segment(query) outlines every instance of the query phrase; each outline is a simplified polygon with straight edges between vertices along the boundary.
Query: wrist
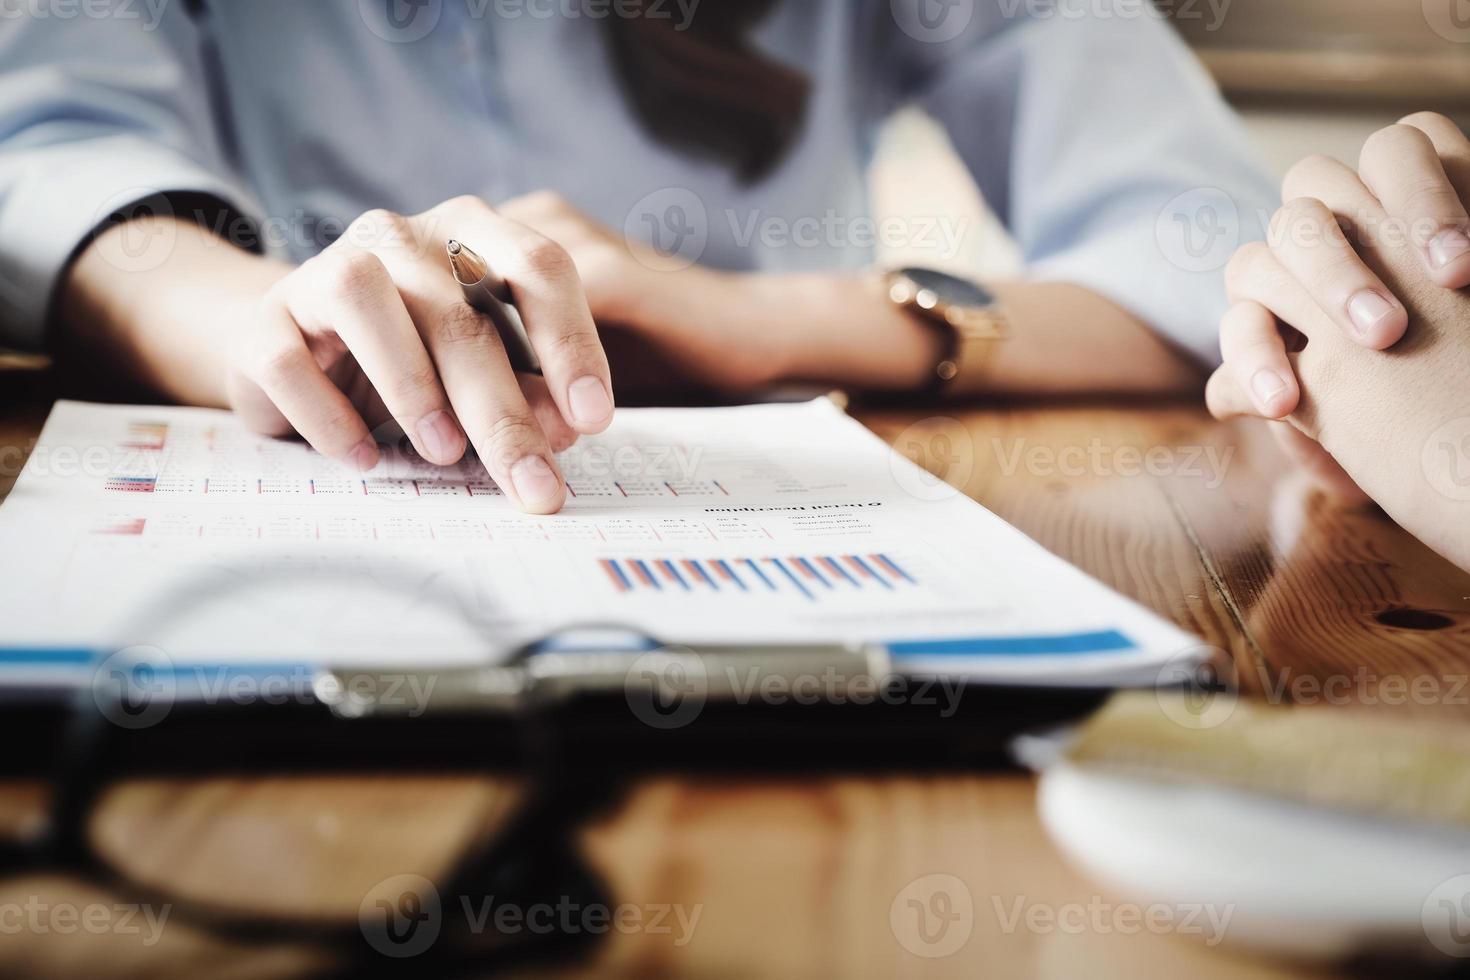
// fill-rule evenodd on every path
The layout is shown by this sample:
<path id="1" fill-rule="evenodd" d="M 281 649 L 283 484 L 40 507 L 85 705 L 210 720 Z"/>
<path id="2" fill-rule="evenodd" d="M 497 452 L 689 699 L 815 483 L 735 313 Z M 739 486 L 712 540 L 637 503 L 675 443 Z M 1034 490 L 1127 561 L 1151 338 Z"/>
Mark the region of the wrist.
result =
<path id="1" fill-rule="evenodd" d="M 758 273 L 730 272 L 695 265 L 675 272 L 650 272 L 651 285 L 645 289 L 631 320 L 654 335 L 661 335 L 677 349 L 681 335 L 705 334 L 720 346 L 719 378 L 736 391 L 764 387 L 794 378 L 797 353 L 796 337 L 805 326 L 792 315 L 791 295 L 783 286 L 784 278 Z"/>
<path id="2" fill-rule="evenodd" d="M 158 222 L 154 228 L 118 226 L 99 235 L 74 259 L 58 296 L 58 327 L 79 339 L 69 347 L 89 359 L 106 360 L 114 370 L 121 361 L 126 373 L 161 396 L 189 404 L 226 405 L 225 360 L 231 337 L 252 324 L 260 298 L 291 266 L 252 255 L 189 222 L 160 217 L 135 219 L 133 223 Z M 124 235 L 140 236 L 158 251 L 156 261 L 141 262 Z"/>
<path id="3" fill-rule="evenodd" d="M 891 302 L 883 277 L 870 274 L 802 275 L 768 277 L 768 286 L 782 298 L 782 306 L 789 320 L 787 369 L 790 380 L 811 380 L 878 389 L 905 389 L 921 387 L 928 381 L 941 354 L 940 335 Z"/>

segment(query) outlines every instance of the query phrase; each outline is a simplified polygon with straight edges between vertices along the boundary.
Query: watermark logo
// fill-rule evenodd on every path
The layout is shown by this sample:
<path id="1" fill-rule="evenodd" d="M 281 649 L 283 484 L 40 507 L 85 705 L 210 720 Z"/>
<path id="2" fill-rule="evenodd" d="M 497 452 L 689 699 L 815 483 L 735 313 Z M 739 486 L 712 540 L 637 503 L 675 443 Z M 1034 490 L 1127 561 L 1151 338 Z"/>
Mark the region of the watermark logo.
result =
<path id="1" fill-rule="evenodd" d="M 37 895 L 29 895 L 25 901 L 0 903 L 0 935 L 73 935 L 79 933 L 138 937 L 142 946 L 151 948 L 158 943 L 172 910 L 171 904 L 158 905 L 127 903 L 108 904 L 97 902 L 82 905 L 66 902 L 47 902 Z"/>
<path id="2" fill-rule="evenodd" d="M 676 648 L 666 648 L 639 656 L 627 670 L 624 680 L 625 698 L 633 714 L 643 723 L 660 730 L 671 730 L 681 728 L 693 722 L 702 711 L 708 698 L 709 682 L 703 660 L 692 651 Z"/>
<path id="3" fill-rule="evenodd" d="M 139 22 L 140 29 L 146 33 L 156 30 L 172 0 L 0 0 L 0 21 L 21 19 L 69 21 L 79 19 L 100 20 L 104 19 Z"/>
<path id="4" fill-rule="evenodd" d="M 929 874 L 910 882 L 895 897 L 890 907 L 890 925 L 894 936 L 906 951 L 923 958 L 941 958 L 953 955 L 965 946 L 973 932 L 975 917 L 973 897 L 965 883 L 956 876 L 948 874 Z"/>
<path id="5" fill-rule="evenodd" d="M 1188 22 L 1200 21 L 1205 32 L 1213 32 L 1223 26 L 1233 0 L 998 0 L 998 10 L 1005 19 L 1012 20 L 1021 17 L 1037 20 L 1060 19 L 1074 21 L 1088 19 L 1099 21 L 1149 19 Z"/>
<path id="6" fill-rule="evenodd" d="M 391 43 L 411 43 L 423 39 L 438 25 L 443 11 L 443 0 L 358 0 L 359 13 L 366 27 L 377 37 Z"/>
<path id="7" fill-rule="evenodd" d="M 1426 936 L 1436 949 L 1449 956 L 1459 958 L 1470 958 L 1470 874 L 1460 874 L 1447 879 L 1434 888 L 1425 900 L 1421 910 L 1421 922 Z"/>
<path id="8" fill-rule="evenodd" d="M 935 502 L 952 498 L 961 492 L 960 488 L 968 483 L 974 469 L 974 446 L 968 430 L 956 418 L 938 417 L 923 420 L 908 427 L 891 443 L 896 454 L 889 457 L 890 471 L 895 481 L 906 493 L 922 501 Z M 901 461 L 900 457 L 916 465 L 911 466 Z"/>
<path id="9" fill-rule="evenodd" d="M 439 893 L 431 881 L 417 874 L 402 874 L 385 879 L 368 892 L 359 906 L 359 925 L 364 938 L 375 951 L 392 958 L 408 958 L 422 954 L 435 943 L 442 927 L 442 909 Z"/>
<path id="10" fill-rule="evenodd" d="M 1421 461 L 1424 474 L 1432 487 L 1443 496 L 1456 501 L 1470 501 L 1470 415 L 1449 421 L 1434 431 L 1424 445 Z"/>
<path id="11" fill-rule="evenodd" d="M 953 260 L 960 254 L 971 223 L 968 217 L 948 215 L 887 216 L 880 218 L 865 214 L 849 215 L 831 207 L 819 213 L 793 215 L 727 208 L 723 214 L 731 237 L 741 249 L 757 245 L 767 249 L 826 249 L 923 253 L 941 262 Z"/>
<path id="12" fill-rule="evenodd" d="M 133 646 L 115 652 L 100 662 L 93 672 L 91 689 L 94 701 L 100 713 L 113 724 L 123 729 L 140 730 L 156 725 L 165 719 L 171 710 L 177 694 L 177 680 L 173 661 L 165 651 L 153 646 Z"/>
<path id="13" fill-rule="evenodd" d="M 177 240 L 179 223 L 173 220 L 149 220 L 154 219 L 173 219 L 174 213 L 168 201 L 151 188 L 131 187 L 114 194 L 95 212 L 93 226 L 99 230 L 93 246 L 94 254 L 119 271 L 130 273 L 148 272 L 160 267 L 172 256 Z"/>
<path id="14" fill-rule="evenodd" d="M 1422 12 L 1426 23 L 1439 36 L 1454 43 L 1470 43 L 1470 0 L 1422 0 Z"/>
<path id="15" fill-rule="evenodd" d="M 1055 904 L 1029 901 L 1025 895 L 1017 896 L 1008 903 L 997 895 L 992 897 L 993 909 L 1002 932 L 1009 936 L 1020 930 L 1036 935 L 1064 934 L 1125 935 L 1151 934 L 1192 936 L 1201 938 L 1206 946 L 1213 947 L 1223 941 L 1236 907 L 1232 904 L 1220 906 L 1201 903 L 1152 903 L 1145 905 L 1111 902 L 1095 894 L 1086 902 Z"/>
<path id="16" fill-rule="evenodd" d="M 708 214 L 702 199 L 690 189 L 671 187 L 655 191 L 642 198 L 630 210 L 624 222 L 624 238 L 631 252 L 645 265 L 657 271 L 670 272 L 685 269 L 698 262 L 707 247 L 709 234 Z"/>
<path id="17" fill-rule="evenodd" d="M 1162 713 L 1177 725 L 1192 730 L 1212 729 L 1224 723 L 1235 713 L 1239 697 L 1233 673 L 1233 661 L 1224 652 L 1212 647 L 1197 647 L 1184 650 L 1170 658 L 1159 670 L 1155 684 L 1155 697 Z"/>
<path id="18" fill-rule="evenodd" d="M 1211 445 L 1152 446 L 1145 448 L 1129 445 L 1110 445 L 1093 436 L 1085 446 L 1076 444 L 1057 447 L 1041 444 L 1031 445 L 1026 437 L 1017 437 L 1007 446 L 1000 438 L 992 438 L 991 447 L 1001 474 L 1008 478 L 1023 470 L 1031 476 L 1046 478 L 1062 477 L 1072 479 L 1091 476 L 1104 478 L 1173 477 L 1202 480 L 1206 489 L 1216 490 L 1224 483 L 1237 448 L 1234 444 L 1223 448 Z"/>
<path id="19" fill-rule="evenodd" d="M 1241 241 L 1241 223 L 1238 208 L 1229 194 L 1218 188 L 1195 188 L 1173 198 L 1160 212 L 1155 227 L 1156 242 L 1167 260 L 1180 269 L 1191 272 L 1211 272 L 1224 268 Z"/>
<path id="20" fill-rule="evenodd" d="M 682 32 L 691 28 L 700 0 L 465 0 L 470 19 L 480 19 L 492 14 L 500 19 L 511 20 L 527 17 L 539 20 L 548 20 L 553 18 L 603 20 L 612 18 L 626 20 L 639 19 L 672 21 L 673 31 Z"/>
<path id="21" fill-rule="evenodd" d="M 945 43 L 959 37 L 972 22 L 975 11 L 975 0 L 891 0 L 890 7 L 895 22 L 905 34 L 917 41 L 925 43 Z"/>

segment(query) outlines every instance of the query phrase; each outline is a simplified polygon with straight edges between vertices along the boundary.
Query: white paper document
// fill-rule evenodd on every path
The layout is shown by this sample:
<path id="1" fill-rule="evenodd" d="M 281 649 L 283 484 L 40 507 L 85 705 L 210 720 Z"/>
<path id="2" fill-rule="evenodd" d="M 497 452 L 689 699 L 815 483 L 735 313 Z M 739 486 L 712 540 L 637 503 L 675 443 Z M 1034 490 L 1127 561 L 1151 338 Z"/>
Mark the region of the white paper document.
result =
<path id="1" fill-rule="evenodd" d="M 521 643 L 575 625 L 631 627 L 673 644 L 858 640 L 887 644 L 899 666 L 1015 683 L 1108 683 L 1149 678 L 1165 663 L 1199 649 L 1196 640 L 1074 568 L 901 456 L 827 400 L 728 409 L 623 409 L 607 434 L 583 438 L 560 458 L 570 491 L 565 510 L 551 517 L 520 515 L 474 459 L 443 469 L 389 447 L 376 470 L 361 474 L 330 462 L 300 443 L 255 437 L 226 411 L 58 403 L 0 517 L 0 683 L 54 682 L 98 655 L 135 645 L 158 648 L 176 664 L 324 664 L 446 666 L 492 661 Z"/>

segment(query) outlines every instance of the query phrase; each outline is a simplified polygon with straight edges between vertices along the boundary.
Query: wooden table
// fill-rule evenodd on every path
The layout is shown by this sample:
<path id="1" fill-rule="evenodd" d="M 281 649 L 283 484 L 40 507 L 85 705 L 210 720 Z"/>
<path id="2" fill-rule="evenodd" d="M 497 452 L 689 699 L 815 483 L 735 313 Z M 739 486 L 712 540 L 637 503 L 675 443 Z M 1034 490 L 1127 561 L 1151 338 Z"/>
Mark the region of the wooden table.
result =
<path id="1" fill-rule="evenodd" d="M 1021 774 L 896 774 L 881 776 L 662 776 L 637 779 L 614 808 L 585 827 L 581 845 L 622 904 L 699 909 L 691 940 L 677 945 L 680 930 L 609 935 L 580 964 L 536 971 L 593 976 L 1141 976 L 1158 969 L 1204 977 L 1305 975 L 1302 968 L 1253 960 L 1180 937 L 1004 928 L 1016 901 L 1059 907 L 1107 895 L 1074 873 L 1050 846 L 1034 814 L 1033 779 Z M 861 412 L 868 425 L 1052 550 L 1230 654 L 1246 691 L 1320 699 L 1319 681 L 1347 675 L 1354 698 L 1409 677 L 1463 677 L 1470 659 L 1470 579 L 1375 513 L 1337 508 L 1286 467 L 1267 435 L 1247 426 L 1217 424 L 1191 404 L 1136 404 Z M 124 786 L 111 795 L 91 828 L 100 848 L 131 873 L 189 894 L 229 894 L 305 914 L 354 909 L 386 867 L 435 877 L 478 825 L 504 811 L 516 788 L 486 777 L 153 780 Z M 148 947 L 136 935 L 42 932 L 0 937 L 0 974 L 40 977 L 304 976 L 332 965 L 309 947 L 229 944 L 176 924 Z M 938 873 L 960 877 L 974 899 L 973 929 L 956 953 L 938 959 L 913 955 L 913 937 L 890 924 L 890 909 L 910 882 Z M 19 876 L 0 880 L 0 930 L 6 907 L 109 902 L 109 896 L 75 880 Z M 0 833 L 32 826 L 46 795 L 42 786 L 13 781 L 0 788 Z M 44 415 L 45 400 L 34 396 L 0 409 L 0 446 L 27 446 Z"/>

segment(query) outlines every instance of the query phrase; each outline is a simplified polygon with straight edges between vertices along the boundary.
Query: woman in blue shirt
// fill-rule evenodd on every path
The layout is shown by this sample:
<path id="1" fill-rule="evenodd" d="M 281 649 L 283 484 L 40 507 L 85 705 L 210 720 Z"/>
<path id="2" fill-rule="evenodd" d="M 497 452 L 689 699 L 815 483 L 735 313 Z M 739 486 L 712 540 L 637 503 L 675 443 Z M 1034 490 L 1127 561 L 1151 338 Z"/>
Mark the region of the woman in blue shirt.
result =
<path id="1" fill-rule="evenodd" d="M 612 418 L 611 349 L 620 384 L 656 362 L 663 381 L 739 392 L 790 379 L 895 389 L 947 386 L 957 391 L 1186 390 L 1218 356 L 1213 328 L 1226 303 L 1218 272 L 1236 245 L 1257 237 L 1274 195 L 1208 78 L 1152 6 L 1135 0 L 802 0 L 407 0 L 156 4 L 120 0 L 65 19 L 33 12 L 0 22 L 0 340 L 35 345 L 51 340 L 182 402 L 231 406 L 262 432 L 297 432 L 325 454 L 369 468 L 379 458 L 372 428 L 394 418 L 429 461 L 453 463 L 472 443 L 496 479 L 525 510 L 555 511 L 565 496 L 553 452 Z M 876 128 L 901 106 L 918 106 L 938 120 L 1027 261 L 1024 278 L 961 291 L 1004 323 L 1007 339 L 980 357 L 959 358 L 947 327 L 894 302 L 890 281 L 869 271 L 876 237 L 895 232 L 921 248 L 945 218 L 882 229 L 870 221 L 864 177 Z M 464 305 L 443 251 L 446 238 L 466 242 L 506 279 L 545 369 L 543 378 L 513 373 L 494 331 Z"/>

